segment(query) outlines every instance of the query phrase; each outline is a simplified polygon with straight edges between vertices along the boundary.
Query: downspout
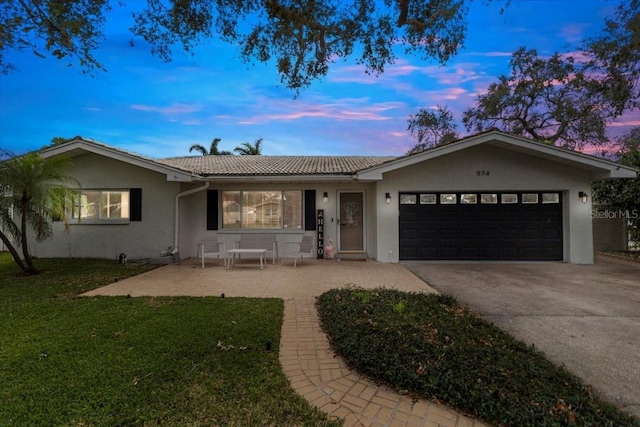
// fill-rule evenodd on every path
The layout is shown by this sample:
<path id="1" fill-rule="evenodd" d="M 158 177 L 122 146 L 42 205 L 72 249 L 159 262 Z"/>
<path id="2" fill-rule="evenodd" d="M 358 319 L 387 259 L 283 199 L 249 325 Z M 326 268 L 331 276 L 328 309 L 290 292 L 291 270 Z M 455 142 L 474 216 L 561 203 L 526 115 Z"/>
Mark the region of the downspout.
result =
<path id="1" fill-rule="evenodd" d="M 179 200 L 181 197 L 196 193 L 197 192 L 203 191 L 209 188 L 211 182 L 205 182 L 205 185 L 189 190 L 182 192 L 177 194 L 175 200 L 175 215 L 174 238 L 174 248 L 171 254 L 178 254 L 179 234 Z"/>

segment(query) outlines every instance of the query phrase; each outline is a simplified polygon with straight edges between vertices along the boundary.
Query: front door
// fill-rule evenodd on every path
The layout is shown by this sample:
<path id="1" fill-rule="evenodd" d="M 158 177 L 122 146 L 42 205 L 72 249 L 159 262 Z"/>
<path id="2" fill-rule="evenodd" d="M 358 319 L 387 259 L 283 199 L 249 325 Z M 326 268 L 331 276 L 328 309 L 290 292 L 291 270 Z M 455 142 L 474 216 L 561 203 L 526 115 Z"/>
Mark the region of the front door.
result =
<path id="1" fill-rule="evenodd" d="M 364 196 L 362 192 L 339 192 L 339 250 L 343 252 L 348 251 L 364 251 L 364 206 L 363 202 Z"/>

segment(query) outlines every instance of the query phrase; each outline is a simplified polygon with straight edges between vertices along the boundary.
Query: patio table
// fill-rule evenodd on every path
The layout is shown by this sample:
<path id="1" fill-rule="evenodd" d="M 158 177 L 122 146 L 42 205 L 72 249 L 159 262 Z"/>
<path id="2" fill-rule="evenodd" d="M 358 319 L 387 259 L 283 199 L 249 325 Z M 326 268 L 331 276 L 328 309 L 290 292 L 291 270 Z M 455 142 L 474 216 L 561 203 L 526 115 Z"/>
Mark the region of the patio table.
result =
<path id="1" fill-rule="evenodd" d="M 260 268 L 264 270 L 264 262 L 266 251 L 266 249 L 231 249 L 227 251 L 229 256 L 229 260 L 227 265 L 227 269 L 234 267 L 236 254 L 240 258 L 242 254 L 258 254 L 260 261 Z"/>

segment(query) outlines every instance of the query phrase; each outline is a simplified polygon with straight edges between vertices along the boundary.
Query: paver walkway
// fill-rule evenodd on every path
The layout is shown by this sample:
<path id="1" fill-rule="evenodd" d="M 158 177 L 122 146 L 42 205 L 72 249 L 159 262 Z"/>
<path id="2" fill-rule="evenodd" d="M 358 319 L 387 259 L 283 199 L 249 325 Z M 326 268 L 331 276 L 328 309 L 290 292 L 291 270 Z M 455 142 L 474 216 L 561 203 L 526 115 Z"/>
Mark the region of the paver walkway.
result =
<path id="1" fill-rule="evenodd" d="M 155 296 L 178 295 L 196 296 L 215 295 L 254 297 L 276 297 L 285 299 L 285 305 L 280 348 L 280 362 L 293 388 L 311 403 L 331 415 L 345 420 L 345 426 L 371 426 L 478 427 L 486 425 L 439 404 L 424 400 L 413 401 L 410 397 L 380 386 L 348 369 L 345 363 L 332 352 L 325 334 L 321 329 L 314 303 L 315 297 L 327 290 L 349 284 L 369 288 L 385 286 L 413 292 L 435 292 L 431 288 L 401 265 L 372 262 L 348 262 L 320 261 L 316 264 L 305 264 L 294 269 L 289 265 L 267 265 L 264 271 L 252 264 L 228 270 L 213 264 L 202 270 L 196 260 L 187 260 L 179 264 L 169 265 L 92 291 L 84 295 L 146 295 Z"/>
<path id="2" fill-rule="evenodd" d="M 485 424 L 464 416 L 442 405 L 421 399 L 414 401 L 411 397 L 397 393 L 384 386 L 380 386 L 348 369 L 343 360 L 334 354 L 325 335 L 320 328 L 318 316 L 313 301 L 305 300 L 287 300 L 285 306 L 280 352 L 280 360 L 284 371 L 296 391 L 311 403 L 332 416 L 342 418 L 346 427 L 357 426 L 409 426 L 413 427 L 462 426 L 484 426 Z"/>

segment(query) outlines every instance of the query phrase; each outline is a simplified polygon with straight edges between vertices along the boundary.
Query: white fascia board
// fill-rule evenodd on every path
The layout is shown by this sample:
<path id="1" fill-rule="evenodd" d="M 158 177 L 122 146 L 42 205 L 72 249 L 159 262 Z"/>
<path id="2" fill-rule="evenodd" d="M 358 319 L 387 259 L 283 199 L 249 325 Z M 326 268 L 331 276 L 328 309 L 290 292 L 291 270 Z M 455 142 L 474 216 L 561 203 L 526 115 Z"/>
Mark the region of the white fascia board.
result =
<path id="1" fill-rule="evenodd" d="M 168 181 L 189 182 L 194 181 L 196 176 L 188 172 L 160 164 L 151 159 L 147 159 L 106 145 L 94 143 L 84 140 L 75 140 L 68 143 L 41 150 L 40 155 L 44 158 L 82 151 L 99 155 L 139 167 L 166 175 Z"/>
<path id="2" fill-rule="evenodd" d="M 267 176 L 259 175 L 254 176 L 250 175 L 240 176 L 228 176 L 213 175 L 199 178 L 202 181 L 208 181 L 222 183 L 285 183 L 289 182 L 296 183 L 336 183 L 355 182 L 358 180 L 352 175 L 271 175 Z"/>
<path id="3" fill-rule="evenodd" d="M 498 132 L 491 132 L 483 134 L 446 145 L 440 146 L 418 154 L 401 158 L 379 166 L 375 166 L 359 173 L 357 177 L 362 180 L 382 180 L 384 173 L 405 167 L 482 144 L 487 143 L 496 146 L 547 159 L 590 171 L 595 180 L 621 178 L 633 178 L 637 176 L 637 170 L 605 159 L 601 159 L 582 153 L 568 150 L 523 138 Z"/>
<path id="4" fill-rule="evenodd" d="M 638 171 L 631 167 L 622 165 L 615 162 L 579 152 L 566 150 L 561 148 L 534 141 L 524 140 L 513 138 L 508 141 L 497 140 L 499 146 L 509 145 L 520 148 L 519 152 L 531 152 L 536 153 L 540 157 L 549 159 L 561 163 L 570 165 L 590 171 L 595 180 L 606 179 L 629 178 L 635 178 Z"/>

